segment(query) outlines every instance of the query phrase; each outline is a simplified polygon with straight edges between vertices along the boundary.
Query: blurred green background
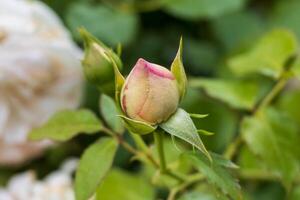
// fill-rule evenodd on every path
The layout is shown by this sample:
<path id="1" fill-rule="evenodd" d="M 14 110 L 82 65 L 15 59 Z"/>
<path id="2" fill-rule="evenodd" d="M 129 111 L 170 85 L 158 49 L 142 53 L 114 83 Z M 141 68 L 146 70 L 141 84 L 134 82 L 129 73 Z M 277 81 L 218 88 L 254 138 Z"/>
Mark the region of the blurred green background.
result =
<path id="1" fill-rule="evenodd" d="M 82 42 L 77 31 L 79 27 L 84 27 L 110 47 L 115 48 L 121 42 L 123 49 L 122 58 L 125 67 L 124 72 L 128 73 L 138 58 L 142 57 L 149 61 L 169 67 L 176 53 L 180 36 L 184 38 L 183 60 L 185 68 L 190 79 L 196 77 L 230 79 L 234 76 L 228 67 L 228 59 L 246 50 L 254 45 L 258 38 L 276 28 L 286 28 L 290 30 L 300 39 L 300 0 L 42 0 L 58 14 L 66 26 L 70 30 L 75 41 L 82 47 Z M 198 127 L 217 133 L 213 136 L 203 137 L 208 149 L 215 152 L 222 152 L 236 134 L 241 117 L 246 110 L 238 110 L 236 106 L 231 106 L 207 95 L 203 90 L 189 89 L 187 96 L 182 104 L 184 108 L 193 113 L 209 113 L 209 117 L 197 122 Z M 70 155 L 80 155 L 84 147 L 96 138 L 80 136 L 66 144 L 53 148 L 42 159 L 45 169 L 40 167 L 41 159 L 30 165 L 32 169 L 34 165 L 42 175 L 51 168 L 56 168 L 61 160 Z M 256 184 L 242 181 L 243 187 L 247 188 L 246 192 L 250 199 L 267 200 L 285 199 L 286 194 L 283 187 L 278 183 L 263 182 Z M 292 118 L 299 120 L 299 91 L 292 91 L 278 101 L 277 107 L 288 112 Z M 251 95 L 252 88 L 256 100 L 262 96 L 270 87 L 272 80 L 266 77 L 255 77 L 256 86 L 260 85 L 259 89 L 250 87 L 246 89 L 244 84 L 241 88 L 233 88 L 234 91 L 240 90 L 245 95 Z M 96 89 L 88 84 L 84 105 L 98 113 L 98 102 L 99 94 Z M 136 169 L 136 163 L 128 163 L 126 153 L 120 150 L 115 164 L 127 169 Z M 247 147 L 241 151 L 243 155 L 239 165 L 250 165 L 251 157 L 247 160 L 248 150 Z M 221 91 L 221 95 L 229 95 L 227 89 L 216 87 Z M 295 200 L 299 197 L 299 188 L 295 192 Z M 246 101 L 242 108 L 250 104 Z M 18 170 L 22 171 L 27 165 Z M 207 199 L 211 199 L 208 195 Z"/>

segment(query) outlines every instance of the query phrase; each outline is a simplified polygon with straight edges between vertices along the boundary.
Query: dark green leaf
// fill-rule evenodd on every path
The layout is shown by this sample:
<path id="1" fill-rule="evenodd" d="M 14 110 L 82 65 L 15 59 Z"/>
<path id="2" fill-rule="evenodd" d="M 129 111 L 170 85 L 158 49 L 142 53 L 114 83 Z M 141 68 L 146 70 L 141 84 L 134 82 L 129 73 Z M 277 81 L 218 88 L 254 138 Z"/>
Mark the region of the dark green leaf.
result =
<path id="1" fill-rule="evenodd" d="M 116 139 L 105 137 L 107 138 L 102 138 L 98 141 L 86 149 L 80 160 L 78 168 L 76 172 L 75 183 L 75 192 L 76 200 L 86 200 L 90 198 L 96 191 L 98 186 L 103 180 L 106 174 L 111 167 L 118 145 Z"/>
<path id="2" fill-rule="evenodd" d="M 80 133 L 94 134 L 102 129 L 102 124 L 96 116 L 89 110 L 82 109 L 74 111 L 70 110 L 61 111 L 55 114 L 47 123 L 40 127 L 35 129 L 29 134 L 29 138 L 33 140 L 38 140 L 48 138 L 46 139 L 51 139 L 59 141 L 65 141 L 70 139 L 76 135 Z"/>
<path id="3" fill-rule="evenodd" d="M 231 12 L 239 10 L 244 6 L 245 0 L 221 0 L 223 1 L 215 0 L 168 0 L 165 9 L 168 13 L 170 13 L 175 16 L 187 19 L 209 18 L 213 18 Z"/>
<path id="4" fill-rule="evenodd" d="M 84 27 L 94 35 L 99 38 L 106 43 L 112 46 L 116 46 L 119 42 L 125 45 L 131 42 L 134 38 L 136 34 L 138 25 L 138 18 L 136 14 L 130 13 L 125 12 L 104 6 L 103 4 L 93 5 L 89 5 L 88 3 L 74 2 L 70 7 L 67 13 L 66 18 L 67 24 L 70 28 L 74 35 L 78 38 L 77 28 Z"/>
<path id="5" fill-rule="evenodd" d="M 217 18 L 212 21 L 212 27 L 217 38 L 228 51 L 235 50 L 242 48 L 246 48 L 252 45 L 255 40 L 262 34 L 266 26 L 265 25 L 263 19 L 258 16 L 256 12 L 251 12 L 248 10 L 243 10 L 245 11 L 234 13 L 230 13 L 229 15 L 223 16 Z M 232 27 L 239 27 L 234 30 L 234 34 L 232 34 Z"/>
<path id="6" fill-rule="evenodd" d="M 115 131 L 119 133 L 121 133 L 125 130 L 124 129 L 122 122 L 118 116 L 117 116 L 119 113 L 115 103 L 113 99 L 110 97 L 102 93 L 100 101 L 100 105 L 101 113 L 106 123 Z"/>
<path id="7" fill-rule="evenodd" d="M 286 0 L 284 1 L 275 1 L 275 5 L 274 5 L 272 10 L 271 11 L 270 21 L 272 26 L 276 27 L 280 26 L 281 27 L 287 28 L 293 31 L 300 39 L 300 28 L 299 24 L 300 14 L 299 10 L 300 8 L 300 1 L 298 0 Z"/>
<path id="8" fill-rule="evenodd" d="M 240 188 L 239 184 L 237 182 L 228 171 L 227 166 L 231 166 L 235 164 L 229 164 L 230 162 L 219 156 L 216 156 L 216 154 L 211 154 L 213 160 L 211 163 L 206 157 L 201 154 L 193 153 L 185 153 L 184 156 L 188 158 L 195 167 L 205 176 L 209 183 L 210 183 L 218 188 L 225 194 L 236 200 L 242 199 Z"/>
<path id="9" fill-rule="evenodd" d="M 189 143 L 197 148 L 203 153 L 210 159 L 210 156 L 203 143 L 192 120 L 187 112 L 180 108 L 178 108 L 175 114 L 174 114 L 165 122 L 159 125 L 160 127 L 168 133 L 181 139 Z"/>

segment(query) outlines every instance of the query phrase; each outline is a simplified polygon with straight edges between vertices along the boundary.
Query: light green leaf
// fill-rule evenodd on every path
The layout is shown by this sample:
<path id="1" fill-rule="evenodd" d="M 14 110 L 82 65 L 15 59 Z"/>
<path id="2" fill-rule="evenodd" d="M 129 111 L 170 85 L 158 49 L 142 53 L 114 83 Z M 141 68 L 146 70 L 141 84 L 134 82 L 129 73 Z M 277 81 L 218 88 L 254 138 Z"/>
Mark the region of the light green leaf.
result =
<path id="1" fill-rule="evenodd" d="M 168 0 L 166 5 L 165 6 L 165 10 L 169 13 L 177 17 L 181 17 L 181 18 L 193 20 L 193 19 L 206 18 L 214 18 L 222 15 L 228 13 L 239 10 L 244 7 L 245 1 L 246 0 L 221 0 L 223 1 L 217 0 Z"/>
<path id="2" fill-rule="evenodd" d="M 131 119 L 127 117 L 122 115 L 117 115 L 122 118 L 124 122 L 126 127 L 130 132 L 141 135 L 152 133 L 157 127 L 158 126 L 153 126 L 144 122 Z"/>
<path id="3" fill-rule="evenodd" d="M 229 172 L 227 168 L 228 163 L 232 163 L 231 162 L 226 160 L 220 156 L 216 156 L 216 154 L 211 154 L 213 160 L 211 163 L 206 157 L 201 154 L 193 153 L 186 153 L 182 155 L 189 159 L 192 164 L 205 176 L 209 183 L 210 183 L 220 189 L 224 194 L 229 196 L 233 199 L 237 200 L 242 199 L 242 197 L 239 184 L 237 182 L 232 176 Z"/>
<path id="4" fill-rule="evenodd" d="M 171 67 L 171 71 L 175 77 L 178 84 L 179 91 L 180 95 L 180 99 L 182 99 L 184 96 L 186 92 L 187 83 L 187 79 L 182 61 L 182 39 L 181 37 L 179 47 L 175 58 L 173 62 L 172 63 Z"/>
<path id="5" fill-rule="evenodd" d="M 119 133 L 121 133 L 125 130 L 124 129 L 122 122 L 118 116 L 117 116 L 119 113 L 115 103 L 113 99 L 110 97 L 104 94 L 101 95 L 100 103 L 100 107 L 102 116 L 107 124 L 115 131 Z"/>
<path id="6" fill-rule="evenodd" d="M 100 120 L 89 110 L 82 109 L 80 110 L 76 110 L 74 111 L 70 110 L 66 110 L 58 112 L 52 116 L 47 123 L 40 127 L 32 130 L 28 137 L 32 140 L 50 139 L 58 141 L 65 141 L 70 139 L 80 133 L 93 134 L 102 129 L 102 124 Z"/>
<path id="7" fill-rule="evenodd" d="M 151 200 L 155 199 L 155 194 L 152 186 L 147 182 L 145 178 L 141 176 L 137 176 L 121 170 L 113 169 L 107 176 L 101 185 L 97 190 L 96 200 Z"/>
<path id="8" fill-rule="evenodd" d="M 282 180 L 284 184 L 288 187 L 291 182 L 299 171 L 300 149 L 299 143 L 300 137 L 298 133 L 296 124 L 286 116 L 273 109 L 269 109 L 259 113 L 255 116 L 246 118 L 245 119 L 242 124 L 241 132 L 244 139 L 252 152 L 256 155 L 260 156 L 266 164 L 270 171 L 276 174 Z"/>
<path id="9" fill-rule="evenodd" d="M 75 183 L 75 192 L 76 200 L 86 200 L 90 198 L 96 191 L 100 183 L 102 183 L 104 178 L 111 167 L 118 145 L 116 139 L 106 137 L 101 139 L 87 148 L 80 159 L 78 168 L 76 172 Z"/>
<path id="10" fill-rule="evenodd" d="M 254 106 L 257 100 L 258 88 L 258 84 L 250 81 L 242 80 L 234 80 L 210 79 L 200 78 L 198 79 L 192 79 L 189 83 L 190 86 L 196 88 L 203 88 L 208 95 L 212 97 L 220 100 L 235 108 L 251 110 Z"/>
<path id="11" fill-rule="evenodd" d="M 188 113 L 184 110 L 180 108 L 178 108 L 176 112 L 165 122 L 161 123 L 159 126 L 164 130 L 171 135 L 175 136 L 189 143 L 197 148 L 203 153 L 210 159 L 211 159 L 210 155 L 206 149 L 201 139 L 193 122 Z"/>
<path id="12" fill-rule="evenodd" d="M 84 27 L 103 42 L 111 46 L 115 46 L 119 43 L 126 45 L 132 42 L 137 32 L 139 20 L 137 15 L 133 13 L 125 12 L 113 8 L 107 7 L 102 4 L 92 5 L 88 3 L 79 2 L 75 2 L 70 6 L 66 15 L 66 20 L 67 24 L 70 28 L 75 38 L 80 38 L 76 30 L 80 27 Z"/>
<path id="13" fill-rule="evenodd" d="M 238 75 L 242 76 L 254 73 L 258 73 L 273 77 L 274 78 L 278 78 L 283 70 L 284 65 L 288 58 L 296 53 L 297 47 L 297 42 L 295 36 L 290 32 L 286 30 L 282 29 L 277 29 L 270 32 L 265 35 L 255 44 L 253 48 L 246 52 L 238 55 L 230 59 L 228 63 L 231 70 Z"/>

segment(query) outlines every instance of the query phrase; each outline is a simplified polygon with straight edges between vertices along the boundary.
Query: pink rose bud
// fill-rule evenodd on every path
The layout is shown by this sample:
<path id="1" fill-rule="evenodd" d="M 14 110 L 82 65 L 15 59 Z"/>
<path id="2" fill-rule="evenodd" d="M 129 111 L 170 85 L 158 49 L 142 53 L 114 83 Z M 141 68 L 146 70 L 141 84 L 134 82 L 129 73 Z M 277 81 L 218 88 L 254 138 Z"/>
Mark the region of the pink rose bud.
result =
<path id="1" fill-rule="evenodd" d="M 122 108 L 126 115 L 132 119 L 141 121 L 146 122 L 152 124 L 156 124 L 168 119 L 176 110 L 178 106 L 179 100 L 179 91 L 176 80 L 172 73 L 167 69 L 159 65 L 148 62 L 140 58 L 136 64 L 127 78 L 123 86 L 121 94 L 121 104 Z"/>

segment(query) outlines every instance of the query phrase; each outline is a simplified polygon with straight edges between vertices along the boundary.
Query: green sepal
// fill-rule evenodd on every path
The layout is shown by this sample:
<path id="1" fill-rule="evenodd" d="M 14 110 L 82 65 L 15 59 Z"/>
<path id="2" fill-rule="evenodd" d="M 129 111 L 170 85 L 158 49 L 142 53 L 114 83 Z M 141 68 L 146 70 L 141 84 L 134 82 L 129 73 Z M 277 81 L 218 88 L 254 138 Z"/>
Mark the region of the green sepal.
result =
<path id="1" fill-rule="evenodd" d="M 182 47 L 183 43 L 182 40 L 182 36 L 180 39 L 179 47 L 176 56 L 171 65 L 171 71 L 175 77 L 176 80 L 178 84 L 179 94 L 180 92 L 180 98 L 181 100 L 184 96 L 186 92 L 187 83 L 187 79 L 186 75 L 182 61 Z"/>
<path id="2" fill-rule="evenodd" d="M 113 61 L 113 65 L 115 80 L 115 98 L 117 105 L 119 108 L 120 110 L 121 108 L 120 96 L 122 89 L 122 88 L 125 82 L 125 78 L 123 76 L 120 72 L 116 64 Z"/>
<path id="3" fill-rule="evenodd" d="M 145 122 L 140 121 L 131 119 L 123 115 L 117 115 L 122 118 L 127 129 L 131 132 L 136 134 L 143 135 L 151 133 L 155 130 L 156 130 L 157 126 L 152 126 L 152 125 Z"/>
<path id="4" fill-rule="evenodd" d="M 205 130 L 201 129 L 199 129 L 197 130 L 198 134 L 207 136 L 211 136 L 215 134 L 215 133 Z"/>
<path id="5" fill-rule="evenodd" d="M 193 113 L 189 113 L 189 114 L 191 118 L 195 118 L 200 119 L 205 118 L 210 115 L 208 114 L 201 114 Z"/>

